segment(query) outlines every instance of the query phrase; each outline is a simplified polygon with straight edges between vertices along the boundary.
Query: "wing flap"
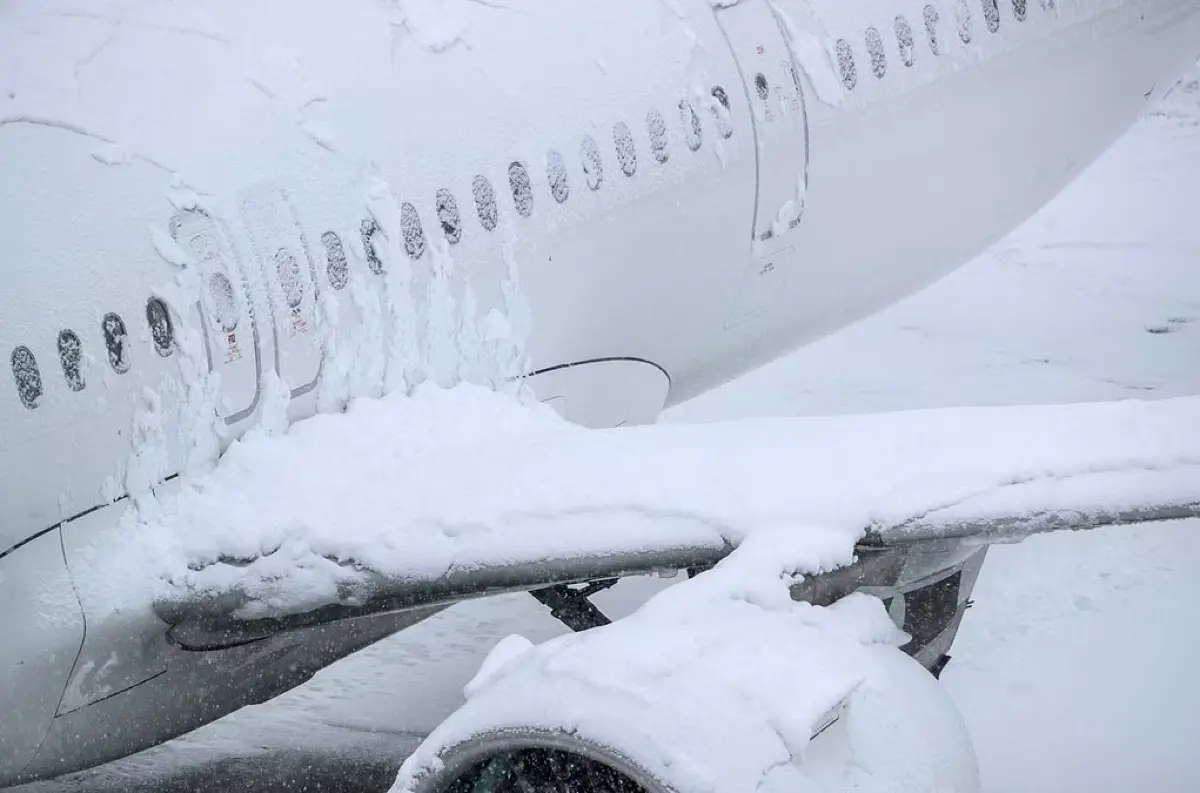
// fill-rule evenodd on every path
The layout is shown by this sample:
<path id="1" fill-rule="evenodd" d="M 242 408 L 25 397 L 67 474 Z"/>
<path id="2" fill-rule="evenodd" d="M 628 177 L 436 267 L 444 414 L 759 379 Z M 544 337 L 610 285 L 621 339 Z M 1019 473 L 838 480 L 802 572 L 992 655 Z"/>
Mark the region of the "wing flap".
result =
<path id="1" fill-rule="evenodd" d="M 336 600 L 305 608 L 301 601 L 266 594 L 261 580 L 249 585 L 199 591 L 182 588 L 172 597 L 160 598 L 155 605 L 156 615 L 170 626 L 170 638 L 187 649 L 210 650 L 242 644 L 289 630 L 375 614 L 448 605 L 470 599 L 531 590 L 550 586 L 713 566 L 732 552 L 732 544 L 720 540 L 707 543 L 621 550 L 592 555 L 503 562 L 488 566 L 452 569 L 437 577 L 395 576 L 367 569 L 348 561 L 327 560 L 347 571 Z M 282 592 L 287 590 L 287 582 L 277 581 Z"/>

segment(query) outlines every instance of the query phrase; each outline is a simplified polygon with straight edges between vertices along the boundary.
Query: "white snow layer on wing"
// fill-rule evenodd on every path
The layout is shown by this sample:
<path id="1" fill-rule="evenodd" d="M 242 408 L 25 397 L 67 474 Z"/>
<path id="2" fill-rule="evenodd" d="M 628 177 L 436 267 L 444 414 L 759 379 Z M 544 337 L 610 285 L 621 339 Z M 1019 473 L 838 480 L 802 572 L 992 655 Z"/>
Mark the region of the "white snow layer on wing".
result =
<path id="1" fill-rule="evenodd" d="M 97 547 L 94 569 L 117 607 L 158 595 L 237 588 L 269 599 L 271 610 L 287 612 L 337 600 L 337 584 L 355 571 L 330 561 L 352 562 L 388 577 L 432 578 L 454 569 L 742 539 L 759 531 L 773 533 L 775 571 L 810 572 L 845 564 L 868 526 L 892 526 L 933 513 L 968 518 L 984 515 L 1017 516 L 1045 509 L 1118 508 L 1200 496 L 1200 397 L 1038 407 L 947 409 L 876 415 L 756 420 L 694 426 L 670 425 L 598 431 L 569 426 L 548 408 L 470 385 L 444 389 L 427 383 L 411 395 L 355 400 L 343 414 L 325 414 L 294 424 L 282 435 L 253 431 L 232 445 L 210 473 L 160 490 L 157 499 L 140 499 Z M 250 561 L 240 566 L 212 564 L 224 557 Z"/>

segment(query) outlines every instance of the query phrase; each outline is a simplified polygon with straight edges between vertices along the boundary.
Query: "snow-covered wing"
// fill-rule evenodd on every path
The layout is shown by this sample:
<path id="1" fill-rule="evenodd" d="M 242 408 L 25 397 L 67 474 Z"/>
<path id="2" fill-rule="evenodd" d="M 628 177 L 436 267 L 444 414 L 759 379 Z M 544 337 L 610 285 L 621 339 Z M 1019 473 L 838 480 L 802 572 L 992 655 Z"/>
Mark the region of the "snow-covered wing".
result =
<path id="1" fill-rule="evenodd" d="M 1131 525 L 1200 517 L 1200 501 L 1195 494 L 1200 488 L 1200 468 L 1192 467 L 1168 474 L 1155 473 L 1147 477 L 1148 484 L 1180 485 L 1178 499 L 1167 497 L 1160 501 L 1142 499 L 1124 507 L 1054 506 L 1050 501 L 1058 501 L 1058 493 L 1048 495 L 1048 503 L 1017 514 L 996 514 L 978 513 L 973 517 L 962 507 L 943 510 L 891 527 L 869 530 L 863 544 L 891 546 L 933 541 L 962 539 L 986 543 L 1019 542 L 1033 535 L 1058 531 L 1081 531 L 1113 526 Z"/>
<path id="2" fill-rule="evenodd" d="M 890 414 L 587 431 L 566 424 L 549 412 L 482 389 L 430 389 L 411 396 L 364 402 L 345 414 L 301 422 L 283 436 L 250 435 L 235 445 L 211 474 L 159 501 L 153 510 L 131 511 L 104 547 L 119 558 L 91 566 L 116 580 L 146 583 L 149 568 L 159 615 L 201 645 L 223 630 L 260 631 L 561 583 L 715 564 L 755 534 L 771 536 L 770 552 L 754 563 L 787 574 L 817 575 L 852 563 L 857 546 L 971 538 L 986 542 L 1018 540 L 1031 533 L 1197 515 L 1200 508 L 1200 398 L 1012 408 L 951 409 Z M 118 603 L 138 585 L 110 586 Z M 136 565 L 141 575 L 113 575 L 122 566 Z"/>

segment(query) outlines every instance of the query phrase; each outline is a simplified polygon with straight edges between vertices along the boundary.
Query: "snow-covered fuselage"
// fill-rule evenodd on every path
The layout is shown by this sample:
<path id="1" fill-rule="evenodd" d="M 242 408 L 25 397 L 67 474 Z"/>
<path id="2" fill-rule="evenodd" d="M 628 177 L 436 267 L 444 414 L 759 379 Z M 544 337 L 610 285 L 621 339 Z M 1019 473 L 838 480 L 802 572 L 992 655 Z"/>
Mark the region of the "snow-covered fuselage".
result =
<path id="1" fill-rule="evenodd" d="M 72 584 L 89 539 L 154 484 L 203 467 L 245 429 L 282 412 L 292 421 L 428 379 L 502 382 L 517 376 L 570 420 L 593 427 L 652 422 L 660 411 L 888 305 L 960 264 L 1042 206 L 1125 129 L 1193 58 L 1200 25 L 1195 0 L 937 0 L 930 2 L 627 0 L 581 3 L 292 2 L 173 5 L 16 2 L 0 11 L 0 222 L 4 241 L 0 341 L 10 373 L 0 397 L 0 709 L 0 767 L 0 785 L 76 769 L 140 749 L 297 683 L 317 668 L 419 618 L 416 612 L 312 630 L 204 656 L 172 647 L 150 615 L 91 618 L 104 596 Z M 164 670 L 185 655 L 201 693 L 182 697 Z M 146 718 L 119 720 L 135 700 Z"/>

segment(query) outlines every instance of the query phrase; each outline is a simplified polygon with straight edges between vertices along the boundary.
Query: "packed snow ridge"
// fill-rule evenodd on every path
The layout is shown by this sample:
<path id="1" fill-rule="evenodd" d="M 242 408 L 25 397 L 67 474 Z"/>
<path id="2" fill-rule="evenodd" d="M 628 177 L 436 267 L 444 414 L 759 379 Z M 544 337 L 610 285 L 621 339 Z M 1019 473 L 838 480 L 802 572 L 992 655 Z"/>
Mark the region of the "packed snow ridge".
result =
<path id="1" fill-rule="evenodd" d="M 410 393 L 352 401 L 344 413 L 320 414 L 281 431 L 252 430 L 230 447 L 210 473 L 169 483 L 131 505 L 109 538 L 97 537 L 91 570 L 115 607 L 183 594 L 242 590 L 265 614 L 292 613 L 339 600 L 339 586 L 364 571 L 416 581 L 483 567 L 603 554 L 740 543 L 754 533 L 771 533 L 775 573 L 814 573 L 847 564 L 865 530 L 944 516 L 957 520 L 1020 516 L 1040 512 L 1113 510 L 1168 503 L 1200 503 L 1200 398 L 1031 407 L 950 409 L 856 416 L 755 420 L 703 425 L 665 425 L 597 431 L 571 425 L 534 400 L 467 385 L 445 389 L 429 383 Z"/>

